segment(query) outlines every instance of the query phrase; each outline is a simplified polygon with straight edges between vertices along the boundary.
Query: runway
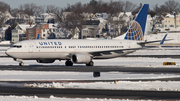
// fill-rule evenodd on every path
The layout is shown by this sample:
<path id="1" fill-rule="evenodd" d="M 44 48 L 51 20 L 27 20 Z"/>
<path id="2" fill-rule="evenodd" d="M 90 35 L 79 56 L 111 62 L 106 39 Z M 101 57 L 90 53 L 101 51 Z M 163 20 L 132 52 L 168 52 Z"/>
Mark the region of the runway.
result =
<path id="1" fill-rule="evenodd" d="M 161 99 L 176 100 L 180 99 L 180 92 L 168 91 L 149 91 L 127 90 L 105 90 L 87 89 L 65 89 L 47 88 L 35 88 L 19 87 L 21 88 L 15 87 L 1 87 L 0 85 L 0 95 L 9 95 L 26 96 L 32 96 L 45 97 L 49 97 L 52 95 L 56 97 L 60 97 L 75 98 L 105 98 L 110 99 L 108 98 L 117 99 L 133 99 L 135 100 L 144 99 L 148 100 L 147 99 L 157 100 Z"/>
<path id="2" fill-rule="evenodd" d="M 54 65 L 48 66 L 35 65 L 27 66 L 18 66 L 8 65 L 10 66 L 6 65 L 0 65 L 0 70 L 12 70 L 29 71 L 60 71 L 58 72 L 62 71 L 77 72 L 115 72 L 113 71 L 118 72 L 128 72 L 145 73 L 180 73 L 180 68 L 175 67 L 171 66 L 173 67 L 165 67 L 167 66 L 161 67 L 136 67 L 120 66 L 89 66 L 91 67 L 83 66 L 60 66 L 56 65 L 52 66 Z"/>

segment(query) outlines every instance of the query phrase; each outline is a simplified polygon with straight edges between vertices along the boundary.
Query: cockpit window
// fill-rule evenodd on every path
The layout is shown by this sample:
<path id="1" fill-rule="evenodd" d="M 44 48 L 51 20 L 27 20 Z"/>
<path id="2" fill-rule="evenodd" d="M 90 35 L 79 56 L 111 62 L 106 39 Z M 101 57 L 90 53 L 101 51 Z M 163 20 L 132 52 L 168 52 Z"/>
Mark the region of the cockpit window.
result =
<path id="1" fill-rule="evenodd" d="M 11 47 L 17 48 L 21 48 L 23 46 L 19 45 L 14 45 Z"/>

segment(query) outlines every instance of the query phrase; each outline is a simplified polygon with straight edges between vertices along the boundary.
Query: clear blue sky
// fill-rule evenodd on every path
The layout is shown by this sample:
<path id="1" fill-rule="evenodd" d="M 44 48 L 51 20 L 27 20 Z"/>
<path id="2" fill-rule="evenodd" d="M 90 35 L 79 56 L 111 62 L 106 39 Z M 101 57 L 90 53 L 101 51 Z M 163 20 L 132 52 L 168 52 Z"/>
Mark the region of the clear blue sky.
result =
<path id="1" fill-rule="evenodd" d="M 0 0 L 1 1 L 6 3 L 10 5 L 12 9 L 13 8 L 18 8 L 20 4 L 30 3 L 34 3 L 38 5 L 46 5 L 44 6 L 49 5 L 54 5 L 58 6 L 62 8 L 66 7 L 68 3 L 71 4 L 75 4 L 76 2 L 80 2 L 84 4 L 84 3 L 88 3 L 92 0 Z M 141 3 L 143 4 L 147 3 L 150 4 L 150 8 L 153 8 L 155 4 L 161 5 L 164 4 L 165 1 L 169 1 L 167 0 L 120 0 L 123 1 L 130 1 L 138 5 Z M 101 0 L 105 2 L 110 2 L 110 0 Z M 174 0 L 179 2 L 180 2 L 179 0 Z M 112 0 L 115 1 L 120 1 L 118 0 Z"/>

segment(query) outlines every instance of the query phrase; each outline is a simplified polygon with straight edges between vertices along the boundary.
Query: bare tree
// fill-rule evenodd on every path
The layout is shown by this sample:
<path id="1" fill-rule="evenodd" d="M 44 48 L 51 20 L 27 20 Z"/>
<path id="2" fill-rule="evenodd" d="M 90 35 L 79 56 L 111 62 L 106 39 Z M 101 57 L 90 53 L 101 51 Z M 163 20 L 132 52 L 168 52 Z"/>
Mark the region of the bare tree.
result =
<path id="1" fill-rule="evenodd" d="M 114 29 L 115 33 L 119 35 L 123 34 L 123 33 L 126 27 L 127 29 L 127 26 L 125 26 L 125 23 L 126 21 L 122 19 L 117 20 L 113 20 L 112 18 L 107 20 L 109 21 L 108 22 L 113 25 L 114 25 Z M 119 33 L 119 27 L 120 29 L 121 31 Z M 121 27 L 122 28 L 120 28 L 120 27 Z"/>
<path id="2" fill-rule="evenodd" d="M 4 26 L 6 24 L 4 22 L 5 18 L 4 17 L 0 17 L 0 28 Z"/>
<path id="3" fill-rule="evenodd" d="M 116 14 L 123 11 L 123 7 L 124 3 L 123 1 L 111 1 L 109 5 L 110 5 L 111 12 L 109 13 L 112 14 Z"/>
<path id="4" fill-rule="evenodd" d="M 131 3 L 133 2 L 127 1 L 126 1 L 123 8 L 124 8 L 124 12 L 130 12 L 135 9 L 136 5 L 136 4 Z"/>
<path id="5" fill-rule="evenodd" d="M 85 12 L 92 13 L 96 14 L 94 13 L 106 13 L 104 12 L 112 14 L 118 13 L 124 11 L 131 11 L 137 6 L 131 2 L 127 1 L 126 2 L 119 0 L 120 1 L 115 1 L 111 0 L 110 2 L 105 2 L 101 0 L 91 0 L 89 3 L 85 4 L 81 4 L 81 2 L 79 2 L 73 5 L 68 4 L 67 7 L 62 10 L 62 11 L 67 12 L 71 12 L 80 13 Z"/>
<path id="6" fill-rule="evenodd" d="M 10 11 L 10 6 L 7 4 L 3 2 L 0 2 L 0 11 L 5 12 L 6 11 Z"/>
<path id="7" fill-rule="evenodd" d="M 165 4 L 165 5 L 168 9 L 168 11 L 172 13 L 174 10 L 174 12 L 178 12 L 180 4 L 178 4 L 180 3 L 173 0 L 168 0 L 170 1 L 166 1 Z"/>
<path id="8" fill-rule="evenodd" d="M 7 4 L 3 2 L 0 2 L 0 27 L 4 26 L 5 24 L 5 15 L 3 13 L 6 11 L 10 11 L 10 6 Z"/>
<path id="9" fill-rule="evenodd" d="M 17 8 L 15 8 L 11 10 L 11 15 L 15 17 L 16 15 L 16 13 L 17 15 L 20 10 Z"/>
<path id="10" fill-rule="evenodd" d="M 75 30 L 77 27 L 80 31 L 82 28 L 82 24 L 84 23 L 82 15 L 75 13 L 74 13 L 67 15 L 67 16 L 65 20 L 64 27 L 67 29 L 72 30 L 72 38 L 75 34 Z"/>
<path id="11" fill-rule="evenodd" d="M 157 13 L 157 14 L 161 14 L 160 15 L 165 13 L 169 13 L 169 12 L 168 8 L 164 5 L 161 5 L 159 8 L 158 4 L 156 4 L 153 9 L 153 11 Z"/>
<path id="12" fill-rule="evenodd" d="M 38 9 L 36 5 L 37 4 L 31 3 L 30 4 L 28 3 L 23 5 L 21 4 L 19 7 L 19 9 L 23 11 L 24 13 L 30 15 L 28 16 L 33 16 L 37 10 Z"/>
<path id="13" fill-rule="evenodd" d="M 56 5 L 48 5 L 46 8 L 46 12 L 49 13 L 53 13 L 57 14 L 60 13 L 60 8 L 55 6 Z"/>
<path id="14" fill-rule="evenodd" d="M 36 6 L 37 10 L 36 8 L 34 15 L 38 16 L 43 13 L 45 12 L 45 6 Z"/>

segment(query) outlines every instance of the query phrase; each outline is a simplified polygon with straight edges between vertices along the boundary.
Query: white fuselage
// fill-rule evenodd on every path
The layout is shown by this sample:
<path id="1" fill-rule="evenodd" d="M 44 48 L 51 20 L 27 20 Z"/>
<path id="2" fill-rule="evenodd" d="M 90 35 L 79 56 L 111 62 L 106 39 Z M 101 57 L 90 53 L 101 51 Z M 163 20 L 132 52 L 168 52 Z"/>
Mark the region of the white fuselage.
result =
<path id="1" fill-rule="evenodd" d="M 67 40 L 67 39 L 62 40 L 58 39 L 54 39 L 52 40 L 30 40 L 19 42 L 13 45 L 11 48 L 6 51 L 6 54 L 16 59 L 30 60 L 43 59 L 57 59 L 62 60 L 69 59 L 68 55 L 69 56 L 71 54 L 81 53 L 82 54 L 89 54 L 91 53 L 96 54 L 100 54 L 102 51 L 102 54 L 100 55 L 94 55 L 93 59 L 101 59 L 112 58 L 127 54 L 131 52 L 132 52 L 138 48 L 142 48 L 141 46 L 137 44 L 137 41 L 122 40 L 118 40 L 114 39 L 109 40 L 103 39 L 105 40 L 98 40 L 94 39 L 90 40 L 88 39 L 84 40 L 72 39 Z M 122 52 L 124 53 L 117 52 L 117 53 L 115 52 L 120 50 L 124 51 Z M 107 50 L 107 55 L 106 53 Z"/>

